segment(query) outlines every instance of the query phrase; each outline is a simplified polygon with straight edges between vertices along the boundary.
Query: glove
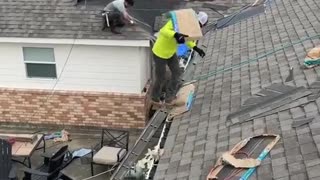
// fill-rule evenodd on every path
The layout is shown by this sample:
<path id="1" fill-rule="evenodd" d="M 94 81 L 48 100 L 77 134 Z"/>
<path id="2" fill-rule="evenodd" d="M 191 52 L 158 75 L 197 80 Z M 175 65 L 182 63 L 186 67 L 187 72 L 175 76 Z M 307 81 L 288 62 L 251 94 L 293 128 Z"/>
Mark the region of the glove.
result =
<path id="1" fill-rule="evenodd" d="M 202 58 L 206 55 L 204 51 L 196 46 L 192 49 L 195 51 L 199 54 Z"/>
<path id="2" fill-rule="evenodd" d="M 181 33 L 176 33 L 175 32 L 174 37 L 176 40 L 178 44 L 184 44 L 185 43 L 185 39 L 183 38 L 188 37 L 188 35 L 180 34 Z"/>

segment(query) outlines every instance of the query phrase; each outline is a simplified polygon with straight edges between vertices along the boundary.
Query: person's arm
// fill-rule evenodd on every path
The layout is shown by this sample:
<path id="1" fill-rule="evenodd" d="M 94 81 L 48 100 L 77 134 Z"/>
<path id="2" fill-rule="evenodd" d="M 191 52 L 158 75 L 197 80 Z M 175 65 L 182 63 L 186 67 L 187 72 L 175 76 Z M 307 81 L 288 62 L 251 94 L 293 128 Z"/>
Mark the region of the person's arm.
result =
<path id="1" fill-rule="evenodd" d="M 197 47 L 195 41 L 187 41 L 186 44 L 189 48 L 194 50 L 195 51 L 202 57 L 206 56 L 205 55 L 205 52 L 201 49 Z"/>
<path id="2" fill-rule="evenodd" d="M 190 49 L 193 49 L 196 45 L 197 44 L 193 41 L 187 41 L 186 44 Z"/>
<path id="3" fill-rule="evenodd" d="M 205 53 L 202 49 L 196 46 L 194 46 L 193 49 L 195 51 L 203 58 L 206 54 Z"/>
<path id="4" fill-rule="evenodd" d="M 128 13 L 124 5 L 120 0 L 119 3 L 118 1 L 116 5 L 115 3 L 115 6 L 122 15 L 123 13 L 123 17 L 126 18 L 124 19 L 130 22 L 131 20 L 132 22 L 132 18 Z"/>
<path id="5" fill-rule="evenodd" d="M 131 21 L 134 19 L 129 15 L 127 11 L 125 10 L 123 13 L 125 19 L 130 22 Z"/>
<path id="6" fill-rule="evenodd" d="M 160 29 L 159 33 L 165 36 L 171 38 L 172 36 L 173 38 L 176 32 L 174 30 L 173 25 L 171 20 L 170 20 Z"/>

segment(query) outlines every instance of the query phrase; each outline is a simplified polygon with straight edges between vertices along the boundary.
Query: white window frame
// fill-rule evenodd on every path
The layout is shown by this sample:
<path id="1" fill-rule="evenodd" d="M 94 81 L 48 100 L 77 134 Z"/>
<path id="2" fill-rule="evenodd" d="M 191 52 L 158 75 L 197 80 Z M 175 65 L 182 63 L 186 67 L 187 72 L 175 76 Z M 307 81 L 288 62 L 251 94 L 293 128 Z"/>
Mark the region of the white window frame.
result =
<path id="1" fill-rule="evenodd" d="M 23 59 L 25 66 L 26 77 L 31 79 L 35 78 L 40 79 L 57 79 L 57 69 L 55 58 L 54 48 L 46 47 L 37 47 L 25 46 L 27 47 L 22 47 L 23 55 Z M 29 48 L 42 49 L 51 49 L 53 50 L 53 54 L 54 62 L 35 61 L 26 61 L 25 58 L 24 50 L 25 48 Z M 55 65 L 55 74 L 56 76 L 54 77 L 36 77 L 30 76 L 28 75 L 28 71 L 27 64 L 46 64 Z"/>

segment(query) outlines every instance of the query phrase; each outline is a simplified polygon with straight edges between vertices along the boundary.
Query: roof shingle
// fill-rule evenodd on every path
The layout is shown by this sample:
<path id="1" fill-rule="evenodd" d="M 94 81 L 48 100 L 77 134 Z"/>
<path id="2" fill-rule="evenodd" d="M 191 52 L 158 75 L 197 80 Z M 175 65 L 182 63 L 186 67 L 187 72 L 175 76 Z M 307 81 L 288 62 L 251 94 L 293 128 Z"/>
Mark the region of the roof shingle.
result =
<path id="1" fill-rule="evenodd" d="M 320 44 L 320 15 L 320 0 L 297 0 L 293 1 L 281 0 L 273 0 L 265 15 L 261 14 L 221 29 L 208 32 L 200 43 L 206 50 L 207 56 L 203 59 L 196 59 L 197 64 L 191 75 L 191 79 L 198 79 L 202 76 L 196 85 L 197 89 L 195 100 L 191 111 L 184 114 L 173 121 L 169 134 L 172 143 L 165 143 L 165 153 L 159 164 L 162 168 L 156 170 L 155 179 L 205 179 L 209 171 L 214 165 L 215 161 L 222 153 L 231 149 L 236 143 L 245 138 L 263 133 L 278 134 L 282 137 L 268 156 L 250 179 L 320 179 L 320 159 L 319 155 L 320 149 L 320 126 L 319 113 L 320 97 L 312 96 L 316 100 L 304 105 L 294 106 L 294 103 L 308 102 L 308 98 L 301 98 L 284 108 L 246 122 L 231 125 L 227 125 L 227 117 L 230 113 L 238 111 L 243 105 L 246 100 L 272 84 L 279 83 L 297 87 L 302 86 L 307 88 L 317 80 L 320 67 L 316 67 L 312 69 L 301 69 L 305 55 L 313 47 Z M 293 122 L 299 118 L 308 118 L 315 117 L 311 123 L 295 128 L 291 127 Z M 293 80 L 289 82 L 285 81 L 290 72 L 290 67 L 293 67 Z M 287 49 L 282 47 L 288 45 Z"/>
<path id="2" fill-rule="evenodd" d="M 142 40 L 149 39 L 149 33 L 137 26 L 133 27 L 128 27 L 123 28 L 122 35 L 116 35 L 108 31 L 102 31 L 102 18 L 100 14 L 103 7 L 92 9 L 87 8 L 84 6 L 76 6 L 75 0 L 2 0 L 0 3 L 0 37 L 48 38 L 62 38 L 93 39 L 131 39 L 133 40 L 138 39 Z"/>

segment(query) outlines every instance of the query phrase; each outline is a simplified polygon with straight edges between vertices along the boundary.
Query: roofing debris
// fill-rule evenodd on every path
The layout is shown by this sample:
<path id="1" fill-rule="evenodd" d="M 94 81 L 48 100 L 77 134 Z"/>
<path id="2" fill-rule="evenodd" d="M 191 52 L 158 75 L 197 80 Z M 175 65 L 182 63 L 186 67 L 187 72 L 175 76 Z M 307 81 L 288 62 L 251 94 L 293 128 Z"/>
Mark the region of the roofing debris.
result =
<path id="1" fill-rule="evenodd" d="M 292 108 L 293 106 L 297 107 L 308 103 L 308 102 L 298 100 L 312 94 L 313 93 L 304 87 L 295 87 L 282 84 L 272 84 L 272 85 L 259 92 L 254 96 L 246 100 L 239 111 L 232 113 L 227 116 L 227 120 L 231 121 L 231 124 L 239 123 L 251 120 L 258 117 L 261 117 L 282 111 L 287 109 L 282 107 L 287 105 L 287 108 Z M 295 104 L 291 103 L 293 102 L 298 102 Z"/>
<path id="2" fill-rule="evenodd" d="M 270 4 L 270 0 L 258 0 L 254 3 L 249 5 L 244 6 L 240 11 L 236 12 L 233 14 L 219 20 L 218 20 L 217 24 L 217 28 L 219 29 L 224 28 L 231 25 L 236 23 L 240 21 L 251 17 L 259 14 L 265 12 L 265 8 Z"/>
<path id="3" fill-rule="evenodd" d="M 257 136 L 247 138 L 243 140 L 237 144 L 229 151 L 223 154 L 217 161 L 214 167 L 207 176 L 207 180 L 224 179 L 230 180 L 231 179 L 236 179 L 247 180 L 251 176 L 253 172 L 261 163 L 270 151 L 275 145 L 279 141 L 280 137 L 279 135 L 271 135 L 266 134 Z"/>
<path id="4" fill-rule="evenodd" d="M 178 92 L 177 95 L 177 99 L 175 103 L 175 107 L 169 112 L 169 117 L 172 118 L 176 116 L 180 115 L 190 110 L 192 105 L 193 97 L 194 97 L 195 85 L 193 84 L 189 84 L 182 87 L 181 88 Z"/>
<path id="5" fill-rule="evenodd" d="M 318 65 L 320 65 L 320 46 L 316 47 L 315 47 L 310 50 L 307 54 L 304 61 L 304 64 L 306 68 L 312 68 Z"/>

